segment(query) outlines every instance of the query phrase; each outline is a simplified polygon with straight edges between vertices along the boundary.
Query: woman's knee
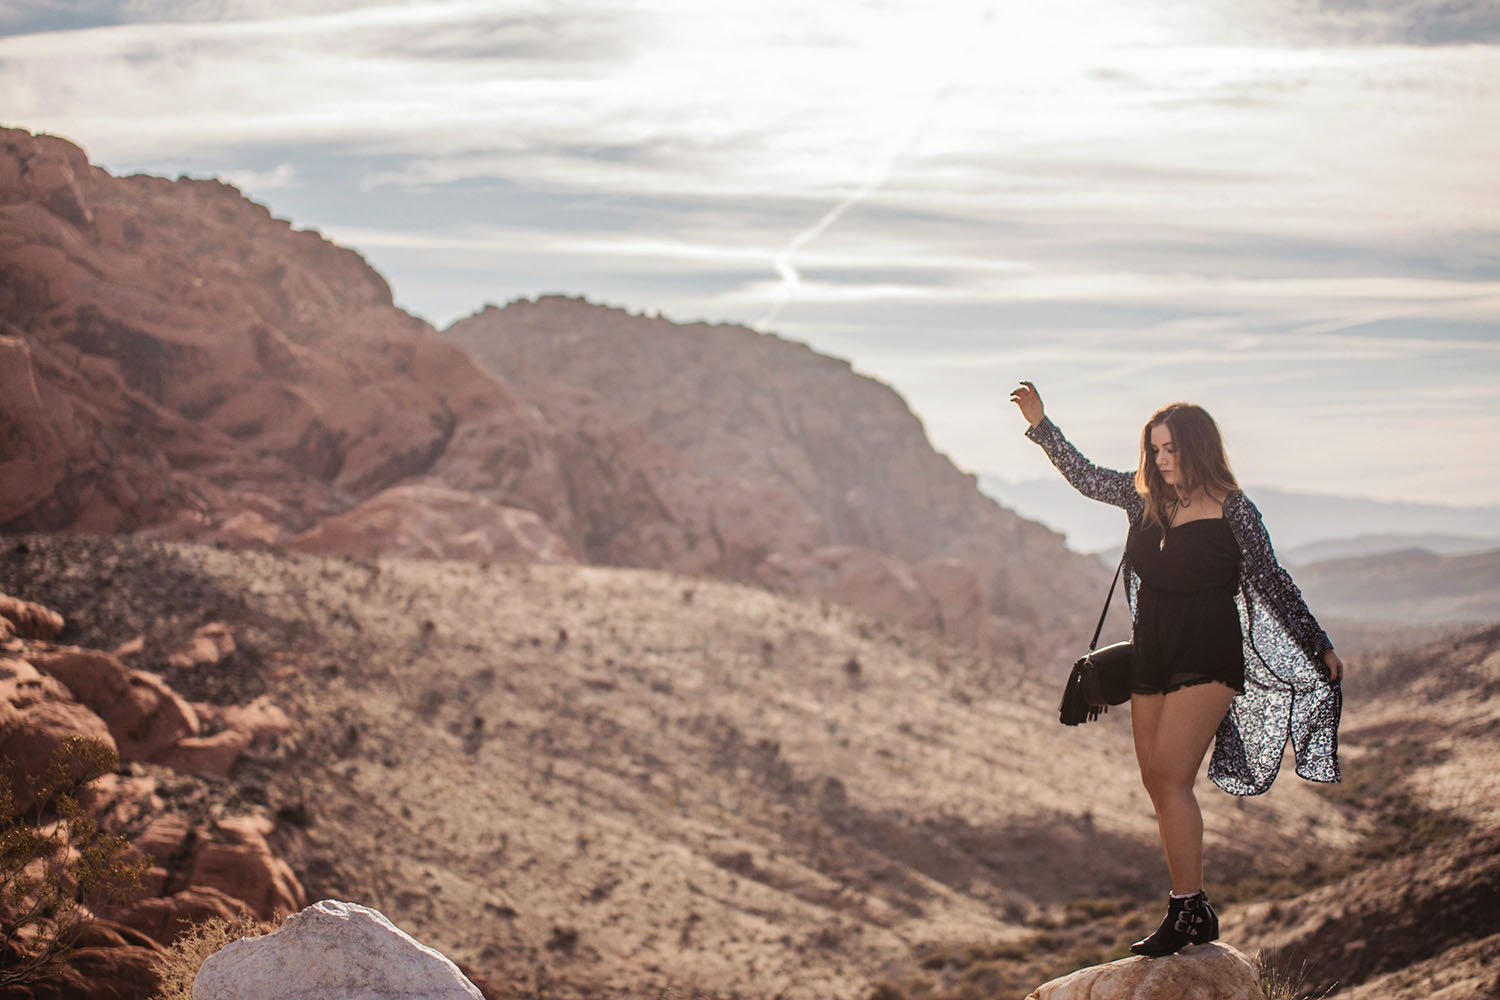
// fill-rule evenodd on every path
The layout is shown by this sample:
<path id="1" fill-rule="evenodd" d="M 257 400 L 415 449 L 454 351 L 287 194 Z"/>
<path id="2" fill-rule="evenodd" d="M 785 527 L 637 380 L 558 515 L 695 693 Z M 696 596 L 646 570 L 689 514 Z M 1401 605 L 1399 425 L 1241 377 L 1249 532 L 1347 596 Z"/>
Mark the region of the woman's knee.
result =
<path id="1" fill-rule="evenodd" d="M 1154 801 L 1191 794 L 1193 778 L 1192 773 L 1184 773 L 1182 767 L 1174 767 L 1171 761 L 1162 762 L 1153 759 L 1145 764 L 1142 769 L 1142 782 L 1148 793 Z"/>

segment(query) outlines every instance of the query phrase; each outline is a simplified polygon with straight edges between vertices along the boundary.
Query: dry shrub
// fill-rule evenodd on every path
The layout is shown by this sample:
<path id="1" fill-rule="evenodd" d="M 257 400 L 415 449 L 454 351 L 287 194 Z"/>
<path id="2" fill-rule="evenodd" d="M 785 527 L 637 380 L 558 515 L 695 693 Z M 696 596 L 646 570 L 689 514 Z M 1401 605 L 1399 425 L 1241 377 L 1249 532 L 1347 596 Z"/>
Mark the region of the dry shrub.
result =
<path id="1" fill-rule="evenodd" d="M 1259 952 L 1254 961 L 1261 991 L 1268 1000 L 1321 1000 L 1334 990 L 1334 986 L 1317 995 L 1304 992 L 1307 970 L 1305 961 L 1294 967 L 1290 958 L 1274 950 Z"/>
<path id="2" fill-rule="evenodd" d="M 42 773 L 22 776 L 34 799 L 34 805 L 23 813 L 16 810 L 8 760 L 0 760 L 0 987 L 21 984 L 40 978 L 61 963 L 98 909 L 122 904 L 138 893 L 147 863 L 131 856 L 126 838 L 101 832 L 97 820 L 80 804 L 79 795 L 93 780 L 112 771 L 118 762 L 114 749 L 98 741 L 75 735 L 61 740 Z"/>
<path id="3" fill-rule="evenodd" d="M 158 1000 L 191 1000 L 193 982 L 205 960 L 231 942 L 245 938 L 263 935 L 273 930 L 271 926 L 248 913 L 242 913 L 231 921 L 222 917 L 214 917 L 193 926 L 178 937 L 157 960 L 155 968 L 159 983 Z"/>

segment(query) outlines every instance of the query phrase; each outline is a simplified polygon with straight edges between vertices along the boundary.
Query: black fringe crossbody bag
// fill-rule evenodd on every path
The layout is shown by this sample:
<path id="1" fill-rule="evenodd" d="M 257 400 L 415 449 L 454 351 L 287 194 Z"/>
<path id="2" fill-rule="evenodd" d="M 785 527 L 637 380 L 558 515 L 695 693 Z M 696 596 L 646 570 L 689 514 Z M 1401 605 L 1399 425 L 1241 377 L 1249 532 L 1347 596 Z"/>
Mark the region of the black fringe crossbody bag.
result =
<path id="1" fill-rule="evenodd" d="M 1074 726 L 1096 719 L 1112 705 L 1122 704 L 1130 699 L 1134 661 L 1132 643 L 1128 641 L 1118 642 L 1100 649 L 1096 648 L 1125 559 L 1122 555 L 1087 653 L 1073 664 L 1059 707 L 1060 722 L 1065 725 Z"/>

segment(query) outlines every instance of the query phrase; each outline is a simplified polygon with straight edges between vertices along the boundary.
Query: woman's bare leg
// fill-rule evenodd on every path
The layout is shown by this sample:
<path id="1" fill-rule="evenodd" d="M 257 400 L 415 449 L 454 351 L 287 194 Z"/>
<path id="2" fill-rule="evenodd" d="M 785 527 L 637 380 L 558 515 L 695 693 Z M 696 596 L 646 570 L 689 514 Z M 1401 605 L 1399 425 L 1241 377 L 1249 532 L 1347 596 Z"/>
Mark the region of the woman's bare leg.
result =
<path id="1" fill-rule="evenodd" d="M 1197 774 L 1218 727 L 1236 693 L 1224 684 L 1214 682 L 1186 687 L 1165 695 L 1132 696 L 1132 717 L 1137 756 L 1143 780 L 1155 808 L 1163 848 L 1175 893 L 1190 893 L 1203 888 L 1203 832 L 1201 812 L 1193 790 Z"/>
<path id="2" fill-rule="evenodd" d="M 1147 766 L 1155 740 L 1155 736 L 1165 698 L 1162 694 L 1145 695 L 1133 693 L 1130 700 L 1132 732 L 1137 763 L 1139 768 L 1142 784 L 1146 785 Z"/>

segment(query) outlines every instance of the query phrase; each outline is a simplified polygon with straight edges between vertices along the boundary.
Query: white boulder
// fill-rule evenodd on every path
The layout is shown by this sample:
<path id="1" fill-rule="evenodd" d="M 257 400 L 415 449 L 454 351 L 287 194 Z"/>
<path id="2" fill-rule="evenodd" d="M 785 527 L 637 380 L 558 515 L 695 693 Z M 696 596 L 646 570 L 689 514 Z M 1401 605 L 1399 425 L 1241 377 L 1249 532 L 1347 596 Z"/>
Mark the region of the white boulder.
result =
<path id="1" fill-rule="evenodd" d="M 325 899 L 293 915 L 271 934 L 231 942 L 204 962 L 193 984 L 192 1000 L 484 1000 L 481 993 L 448 958 L 408 936 L 378 911 L 354 903 Z"/>

